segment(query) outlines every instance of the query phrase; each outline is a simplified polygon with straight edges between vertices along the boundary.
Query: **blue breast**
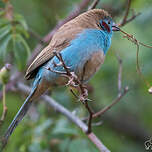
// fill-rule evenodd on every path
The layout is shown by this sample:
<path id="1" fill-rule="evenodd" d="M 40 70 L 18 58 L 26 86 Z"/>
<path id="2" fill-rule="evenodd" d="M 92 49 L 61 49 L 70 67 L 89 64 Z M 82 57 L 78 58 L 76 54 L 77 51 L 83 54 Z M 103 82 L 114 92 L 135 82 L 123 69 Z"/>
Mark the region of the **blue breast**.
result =
<path id="1" fill-rule="evenodd" d="M 111 39 L 112 33 L 110 34 L 108 34 L 103 31 L 95 29 L 87 29 L 82 32 L 83 33 L 78 34 L 76 38 L 75 39 L 71 41 L 70 45 L 61 51 L 61 54 L 65 63 L 69 68 L 70 66 L 71 71 L 74 71 L 75 73 L 79 70 L 83 70 L 83 67 L 87 60 L 89 60 L 94 52 L 101 51 L 103 51 L 105 55 L 109 48 L 111 43 Z M 37 75 L 37 77 L 41 76 L 42 77 L 46 79 L 46 80 L 50 82 L 54 82 L 59 76 L 59 74 L 49 71 L 42 67 L 41 67 Z M 48 61 L 44 66 L 49 67 L 54 70 L 63 71 L 64 71 L 63 67 L 55 67 L 53 66 L 53 62 L 57 63 L 58 65 L 59 61 L 57 58 L 58 57 L 54 57 Z"/>

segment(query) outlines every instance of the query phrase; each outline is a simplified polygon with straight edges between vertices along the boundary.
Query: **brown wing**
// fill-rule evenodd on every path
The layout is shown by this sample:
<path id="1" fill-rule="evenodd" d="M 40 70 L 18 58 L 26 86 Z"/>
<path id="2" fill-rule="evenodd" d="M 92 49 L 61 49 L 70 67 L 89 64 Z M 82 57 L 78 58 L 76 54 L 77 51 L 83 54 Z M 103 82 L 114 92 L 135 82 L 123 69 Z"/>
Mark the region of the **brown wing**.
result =
<path id="1" fill-rule="evenodd" d="M 59 51 L 61 51 L 69 45 L 71 40 L 75 38 L 77 34 L 81 32 L 84 29 L 80 27 L 75 27 L 73 28 L 72 24 L 68 24 L 71 22 L 68 22 L 68 23 L 62 26 L 56 33 L 53 37 L 49 45 L 40 52 L 40 54 L 39 54 L 28 68 L 26 72 L 25 78 L 27 79 L 31 79 L 31 78 L 35 77 L 36 74 L 39 67 L 42 65 L 54 56 L 53 51 L 61 52 Z"/>

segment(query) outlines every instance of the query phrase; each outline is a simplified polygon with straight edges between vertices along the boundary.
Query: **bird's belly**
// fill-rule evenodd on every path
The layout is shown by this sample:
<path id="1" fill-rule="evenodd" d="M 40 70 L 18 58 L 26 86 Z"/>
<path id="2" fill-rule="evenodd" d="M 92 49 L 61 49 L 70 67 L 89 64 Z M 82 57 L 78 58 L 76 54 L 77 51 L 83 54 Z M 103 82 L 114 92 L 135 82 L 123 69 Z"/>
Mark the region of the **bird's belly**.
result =
<path id="1" fill-rule="evenodd" d="M 89 60 L 88 60 L 84 66 L 83 72 L 81 74 L 81 81 L 84 81 L 85 82 L 89 80 L 100 68 L 101 64 L 103 64 L 105 56 L 103 52 L 104 51 L 97 51 L 99 52 L 95 52 Z"/>

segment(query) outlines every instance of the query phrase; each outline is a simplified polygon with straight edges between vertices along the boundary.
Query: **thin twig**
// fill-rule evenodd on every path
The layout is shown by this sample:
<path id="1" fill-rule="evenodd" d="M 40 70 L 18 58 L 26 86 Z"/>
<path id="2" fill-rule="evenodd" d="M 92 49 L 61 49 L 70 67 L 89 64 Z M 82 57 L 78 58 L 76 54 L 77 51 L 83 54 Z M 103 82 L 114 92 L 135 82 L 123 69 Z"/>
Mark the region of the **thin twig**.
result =
<path id="1" fill-rule="evenodd" d="M 89 5 L 88 10 L 90 10 L 96 8 L 96 7 L 98 4 L 100 0 L 94 0 L 90 6 Z"/>
<path id="2" fill-rule="evenodd" d="M 1 126 L 6 116 L 7 112 L 6 99 L 6 87 L 4 83 L 3 85 L 3 100 L 2 98 L 3 106 L 3 110 L 2 115 L 0 121 L 0 126 Z"/>
<path id="3" fill-rule="evenodd" d="M 21 73 L 19 72 L 14 73 L 11 77 L 10 80 L 6 85 L 6 90 L 5 88 L 6 92 L 7 92 L 11 90 L 11 91 L 14 90 L 16 82 L 17 81 L 21 78 Z M 0 94 L 0 100 L 3 96 L 3 94 L 1 91 Z"/>
<path id="4" fill-rule="evenodd" d="M 122 26 L 126 23 L 128 15 L 129 15 L 129 13 L 131 5 L 131 0 L 127 0 L 127 6 L 125 14 L 123 19 L 121 23 L 121 27 Z"/>
<path id="5" fill-rule="evenodd" d="M 68 86 L 73 87 L 73 86 L 78 90 L 80 94 L 79 99 L 85 106 L 89 113 L 88 128 L 87 134 L 88 132 L 88 134 L 91 133 L 92 127 L 91 127 L 93 111 L 91 109 L 88 104 L 89 99 L 88 98 L 88 91 L 84 85 L 82 83 L 74 72 L 71 72 L 69 67 L 67 67 L 62 57 L 61 53 L 54 52 L 54 55 L 57 57 L 60 62 L 60 64 L 53 63 L 56 65 L 54 66 L 62 66 L 64 69 L 66 73 L 65 75 L 65 73 L 60 76 L 65 76 L 70 79 L 69 80 L 67 84 Z M 75 98 L 76 96 L 72 90 L 70 91 L 74 94 Z M 49 67 L 48 70 L 50 69 Z M 52 69 L 51 71 L 53 71 Z"/>
<path id="6" fill-rule="evenodd" d="M 116 54 L 117 59 L 119 64 L 118 75 L 118 91 L 120 94 L 122 87 L 122 60 L 118 54 Z"/>
<path id="7" fill-rule="evenodd" d="M 110 109 L 112 108 L 110 107 L 112 107 L 116 104 L 126 95 L 129 90 L 128 86 L 126 87 L 125 87 L 122 93 L 120 92 L 118 92 L 118 95 L 116 99 L 112 101 L 112 103 L 104 108 L 97 112 L 92 115 L 92 118 L 94 118 L 98 117 L 102 115 Z M 86 117 L 82 119 L 84 121 L 89 119 L 89 117 Z"/>
<path id="8" fill-rule="evenodd" d="M 121 24 L 118 24 L 119 27 L 121 27 L 127 24 L 133 20 L 140 15 L 142 14 L 140 12 L 132 16 L 128 19 L 127 19 L 125 23 Z"/>
<path id="9" fill-rule="evenodd" d="M 55 111 L 57 111 L 61 113 L 66 116 L 69 120 L 76 124 L 88 137 L 96 146 L 100 152 L 110 152 L 110 150 L 105 147 L 105 145 L 100 141 L 102 140 L 99 140 L 97 136 L 93 133 L 92 132 L 89 134 L 86 133 L 88 129 L 87 125 L 77 117 L 71 112 L 57 102 L 53 99 L 46 95 L 42 95 L 41 98 L 46 101 L 49 105 L 55 109 Z M 24 93 L 28 93 L 30 92 L 30 88 L 22 83 L 20 82 L 18 82 L 17 85 L 18 89 Z"/>
<path id="10" fill-rule="evenodd" d="M 122 99 L 122 97 L 126 95 L 126 94 L 129 90 L 128 86 L 126 87 L 125 87 L 122 93 L 118 95 L 118 97 L 116 99 L 112 101 L 112 103 L 101 110 L 97 112 L 94 114 L 93 113 L 93 118 L 97 117 L 102 115 L 106 112 L 117 103 Z"/>
<path id="11" fill-rule="evenodd" d="M 121 27 L 125 25 L 133 20 L 142 13 L 136 13 L 138 14 L 133 13 L 131 17 L 128 19 L 129 12 L 131 7 L 131 1 L 133 0 L 128 0 L 127 2 L 127 6 L 126 11 L 124 17 L 120 23 L 119 22 L 118 26 Z"/>
<path id="12" fill-rule="evenodd" d="M 71 73 L 68 67 L 66 66 L 61 54 L 61 53 L 54 52 L 54 55 L 58 58 L 66 72 L 68 76 L 71 76 Z"/>
<path id="13" fill-rule="evenodd" d="M 87 134 L 91 133 L 92 131 L 92 124 L 93 112 L 89 106 L 87 100 L 84 104 L 89 113 L 88 126 Z"/>

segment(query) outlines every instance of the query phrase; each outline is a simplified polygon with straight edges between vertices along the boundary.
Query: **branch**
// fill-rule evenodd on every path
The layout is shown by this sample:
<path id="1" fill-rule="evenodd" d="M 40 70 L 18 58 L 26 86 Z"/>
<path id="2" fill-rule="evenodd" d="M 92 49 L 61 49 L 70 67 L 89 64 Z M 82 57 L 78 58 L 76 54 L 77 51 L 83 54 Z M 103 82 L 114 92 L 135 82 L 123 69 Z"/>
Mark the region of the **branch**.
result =
<path id="1" fill-rule="evenodd" d="M 69 86 L 70 90 L 74 95 L 76 97 L 77 95 L 77 99 L 84 105 L 85 105 L 85 107 L 88 111 L 89 112 L 88 129 L 87 134 L 91 133 L 92 128 L 91 127 L 93 112 L 91 108 L 89 107 L 88 102 L 89 101 L 91 100 L 89 99 L 88 98 L 88 91 L 84 85 L 79 79 L 77 75 L 73 72 L 70 71 L 70 67 L 67 67 L 62 57 L 61 53 L 54 52 L 54 55 L 57 57 L 60 62 L 58 64 L 54 62 L 54 67 L 61 66 L 62 66 L 65 72 L 60 71 L 56 71 L 50 68 L 47 69 L 53 72 L 61 74 L 61 78 L 62 77 L 68 78 L 68 82 L 67 82 L 66 86 Z M 72 89 L 73 88 L 77 89 L 78 93 L 79 91 L 79 96 L 74 93 Z"/>
<path id="2" fill-rule="evenodd" d="M 90 1 L 91 0 L 83 0 L 76 8 L 76 9 L 69 14 L 65 19 L 59 21 L 53 29 L 42 39 L 43 42 L 48 43 L 52 38 L 54 34 L 62 25 L 66 23 L 80 14 L 83 9 L 87 7 Z M 34 50 L 29 60 L 30 63 L 36 55 L 40 52 L 43 47 L 43 46 L 42 44 L 38 44 Z"/>
<path id="3" fill-rule="evenodd" d="M 135 14 L 133 10 L 133 12 L 132 16 L 128 19 L 127 20 L 131 6 L 131 4 L 132 0 L 128 0 L 126 11 L 124 17 L 120 23 L 119 22 L 118 26 L 121 27 L 125 25 L 133 20 L 138 16 L 142 13 L 139 13 Z"/>
<path id="4" fill-rule="evenodd" d="M 130 9 L 131 5 L 131 0 L 128 0 L 127 4 L 128 2 L 125 14 L 121 24 L 122 25 L 125 23 L 129 14 Z"/>
<path id="5" fill-rule="evenodd" d="M 133 15 L 128 19 L 124 22 L 126 23 L 121 24 L 121 23 L 117 25 L 120 27 L 121 27 L 127 24 L 133 20 L 138 16 L 142 14 L 140 12 L 138 13 Z"/>
<path id="6" fill-rule="evenodd" d="M 122 87 L 122 60 L 119 55 L 115 52 L 116 57 L 118 61 L 119 66 L 118 73 L 118 92 L 120 92 Z"/>
<path id="7" fill-rule="evenodd" d="M 49 105 L 55 109 L 55 111 L 57 111 L 61 113 L 65 116 L 71 121 L 77 125 L 88 137 L 96 146 L 99 150 L 99 151 L 104 152 L 109 152 L 111 151 L 107 149 L 94 133 L 86 134 L 88 133 L 86 133 L 88 129 L 87 125 L 72 113 L 64 107 L 58 103 L 53 99 L 46 95 L 44 95 L 40 97 L 42 98 L 42 99 L 46 101 Z M 20 92 L 21 91 L 24 93 L 28 93 L 30 92 L 30 88 L 22 83 L 20 82 L 21 83 L 17 83 L 17 86 Z"/>
<path id="8" fill-rule="evenodd" d="M 121 91 L 122 89 L 122 60 L 119 55 L 116 54 L 117 59 L 119 64 L 118 77 L 118 95 L 116 99 L 112 101 L 112 103 L 104 108 L 102 109 L 98 112 L 94 114 L 93 113 L 93 118 L 97 117 L 102 115 L 110 109 L 122 99 L 122 97 L 126 95 L 126 94 L 129 90 L 128 86 L 125 87 L 123 91 Z"/>
<path id="9" fill-rule="evenodd" d="M 96 7 L 98 4 L 100 0 L 94 0 L 92 4 L 88 7 L 88 11 L 89 10 L 96 8 Z"/>

